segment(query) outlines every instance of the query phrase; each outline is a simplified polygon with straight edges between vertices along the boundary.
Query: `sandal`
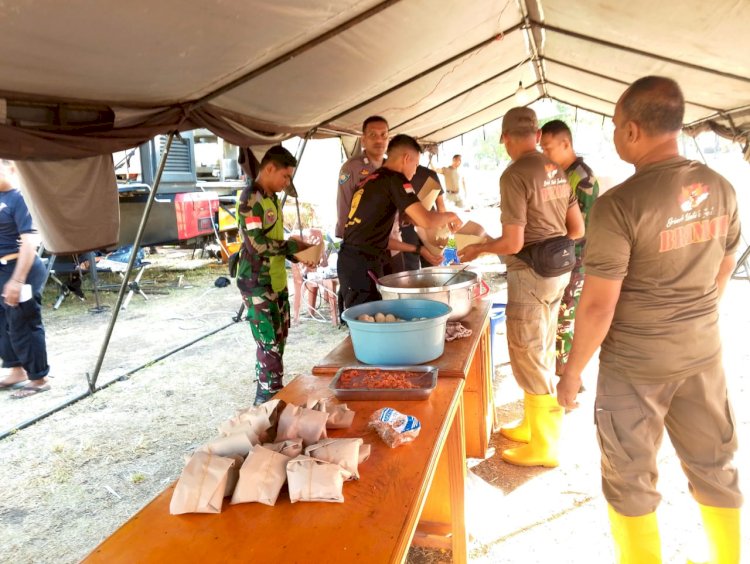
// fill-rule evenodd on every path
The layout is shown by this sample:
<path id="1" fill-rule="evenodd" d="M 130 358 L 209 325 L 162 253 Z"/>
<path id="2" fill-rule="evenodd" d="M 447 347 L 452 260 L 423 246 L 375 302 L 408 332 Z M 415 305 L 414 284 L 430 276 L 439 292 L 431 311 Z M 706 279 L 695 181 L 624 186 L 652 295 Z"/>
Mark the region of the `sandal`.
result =
<path id="1" fill-rule="evenodd" d="M 0 383 L 0 390 L 14 390 L 25 387 L 29 380 L 22 380 L 22 381 L 11 383 Z"/>
<path id="2" fill-rule="evenodd" d="M 20 390 L 10 395 L 10 399 L 21 399 L 35 395 L 39 393 L 45 392 L 51 389 L 51 387 L 49 384 L 45 384 L 40 386 L 27 385 L 23 386 Z"/>

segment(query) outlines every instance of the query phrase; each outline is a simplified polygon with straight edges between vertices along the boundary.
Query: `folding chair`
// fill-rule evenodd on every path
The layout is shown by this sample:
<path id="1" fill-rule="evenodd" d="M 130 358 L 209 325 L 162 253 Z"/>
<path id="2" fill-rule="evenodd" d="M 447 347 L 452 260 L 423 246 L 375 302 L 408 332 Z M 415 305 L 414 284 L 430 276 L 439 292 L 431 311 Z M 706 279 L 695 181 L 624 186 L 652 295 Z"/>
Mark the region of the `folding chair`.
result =
<path id="1" fill-rule="evenodd" d="M 82 301 L 86 301 L 80 286 L 80 279 L 81 273 L 77 255 L 69 255 L 73 258 L 72 262 L 64 261 L 58 261 L 58 256 L 54 255 L 43 256 L 44 248 L 40 246 L 39 255 L 45 267 L 46 271 L 45 281 L 42 287 L 42 292 L 50 280 L 55 284 L 58 290 L 58 294 L 52 309 L 57 310 L 68 296 L 74 295 Z M 73 276 L 77 276 L 78 283 L 68 282 L 64 282 L 59 278 L 58 274 L 68 274 Z"/>
<path id="2" fill-rule="evenodd" d="M 154 283 L 146 281 L 141 282 L 141 279 L 146 269 L 151 263 L 138 258 L 134 264 L 134 268 L 131 272 L 132 279 L 127 282 L 128 293 L 122 304 L 121 309 L 126 310 L 134 294 L 137 293 L 148 302 L 148 297 L 143 290 L 142 285 Z M 125 275 L 127 268 L 127 261 L 113 260 L 106 257 L 95 263 L 95 269 L 99 272 L 110 272 L 117 273 L 121 280 L 125 280 Z M 100 289 L 107 290 L 119 289 L 121 285 L 113 284 L 99 286 Z M 125 258 L 129 259 L 129 254 Z"/>

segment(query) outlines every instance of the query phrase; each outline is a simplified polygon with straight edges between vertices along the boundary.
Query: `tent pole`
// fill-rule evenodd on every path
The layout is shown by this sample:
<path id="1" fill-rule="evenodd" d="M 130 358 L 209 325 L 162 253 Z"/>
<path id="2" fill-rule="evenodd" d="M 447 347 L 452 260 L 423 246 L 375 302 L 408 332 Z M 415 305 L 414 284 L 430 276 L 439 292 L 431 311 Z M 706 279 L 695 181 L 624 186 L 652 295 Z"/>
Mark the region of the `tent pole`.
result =
<path id="1" fill-rule="evenodd" d="M 298 147 L 295 157 L 297 161 L 297 165 L 292 176 L 292 182 L 296 175 L 308 141 L 314 133 L 314 130 L 310 130 L 302 140 L 301 144 Z M 295 188 L 295 192 L 293 196 L 295 197 L 297 216 L 300 233 L 300 237 L 303 237 L 303 229 L 301 220 L 301 216 L 299 204 L 299 198 Z M 283 208 L 289 194 L 285 192 L 282 198 L 281 207 Z"/>
<path id="2" fill-rule="evenodd" d="M 96 383 L 120 309 L 122 303 L 129 284 L 129 278 L 136 260 L 151 208 L 155 199 L 171 146 L 176 132 L 170 132 L 165 148 L 162 155 L 152 189 L 149 194 L 135 238 L 132 250 L 116 302 L 94 370 L 91 376 L 87 373 L 87 377 L 90 394 L 96 390 Z"/>

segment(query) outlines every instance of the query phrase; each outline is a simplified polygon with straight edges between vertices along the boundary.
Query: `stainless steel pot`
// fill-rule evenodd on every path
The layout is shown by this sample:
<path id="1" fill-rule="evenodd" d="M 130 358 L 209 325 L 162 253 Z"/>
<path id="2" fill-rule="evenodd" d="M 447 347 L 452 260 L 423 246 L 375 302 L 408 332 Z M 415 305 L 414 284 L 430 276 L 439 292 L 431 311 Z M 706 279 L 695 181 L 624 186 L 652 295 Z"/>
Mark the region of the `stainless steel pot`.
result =
<path id="1" fill-rule="evenodd" d="M 449 321 L 462 319 L 470 312 L 473 299 L 482 295 L 479 290 L 480 281 L 476 273 L 466 270 L 458 272 L 455 268 L 445 267 L 431 267 L 425 269 L 401 272 L 379 278 L 377 286 L 384 300 L 391 299 L 418 298 L 435 300 L 445 303 L 451 307 L 452 311 L 448 318 Z"/>

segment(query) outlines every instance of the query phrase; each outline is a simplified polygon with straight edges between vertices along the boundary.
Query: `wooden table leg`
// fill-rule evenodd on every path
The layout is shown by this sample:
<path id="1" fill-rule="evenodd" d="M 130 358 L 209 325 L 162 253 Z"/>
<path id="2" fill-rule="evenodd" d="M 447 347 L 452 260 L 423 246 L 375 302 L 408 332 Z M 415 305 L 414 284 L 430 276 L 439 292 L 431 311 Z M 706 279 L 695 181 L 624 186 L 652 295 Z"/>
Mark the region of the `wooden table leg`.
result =
<path id="1" fill-rule="evenodd" d="M 420 522 L 412 541 L 414 545 L 435 548 L 451 549 L 453 553 L 452 561 L 459 564 L 467 562 L 467 534 L 465 520 L 465 501 L 466 455 L 464 432 L 464 408 L 462 400 L 459 405 L 448 435 L 424 506 L 422 510 Z"/>
<path id="2" fill-rule="evenodd" d="M 449 477 L 450 487 L 450 492 L 452 543 L 453 563 L 460 564 L 467 562 L 467 533 L 465 519 L 465 506 L 466 458 L 464 438 L 464 424 L 463 401 L 459 406 L 448 438 L 445 447 L 449 461 L 450 473 Z"/>
<path id="3" fill-rule="evenodd" d="M 488 322 L 484 327 L 466 375 L 466 384 L 464 396 L 464 410 L 468 419 L 467 428 L 471 430 L 466 438 L 466 445 L 467 455 L 474 458 L 485 458 L 495 420 L 495 412 L 493 386 L 493 368 L 491 358 L 491 342 Z"/>

